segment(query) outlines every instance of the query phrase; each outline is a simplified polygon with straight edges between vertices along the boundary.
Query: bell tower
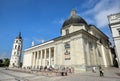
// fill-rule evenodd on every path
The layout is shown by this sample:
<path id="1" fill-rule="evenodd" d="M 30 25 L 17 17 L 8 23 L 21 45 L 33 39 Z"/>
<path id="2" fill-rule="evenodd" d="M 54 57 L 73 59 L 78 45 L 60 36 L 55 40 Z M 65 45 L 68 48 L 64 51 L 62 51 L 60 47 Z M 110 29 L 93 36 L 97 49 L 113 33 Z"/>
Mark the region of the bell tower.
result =
<path id="1" fill-rule="evenodd" d="M 20 67 L 21 56 L 22 50 L 22 45 L 23 39 L 22 41 L 21 33 L 19 33 L 19 34 L 15 39 L 13 45 L 12 52 L 11 56 L 10 63 L 9 67 Z"/>

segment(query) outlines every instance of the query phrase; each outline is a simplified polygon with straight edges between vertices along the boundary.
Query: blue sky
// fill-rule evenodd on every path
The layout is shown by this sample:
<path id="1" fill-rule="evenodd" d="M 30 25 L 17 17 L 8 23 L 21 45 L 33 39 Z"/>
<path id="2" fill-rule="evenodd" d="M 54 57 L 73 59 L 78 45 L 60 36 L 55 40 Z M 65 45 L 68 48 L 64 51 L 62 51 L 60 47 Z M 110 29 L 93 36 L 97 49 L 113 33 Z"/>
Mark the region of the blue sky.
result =
<path id="1" fill-rule="evenodd" d="M 76 9 L 77 10 L 77 14 L 86 20 L 88 24 L 92 24 L 95 25 L 108 36 L 110 37 L 110 40 L 112 40 L 111 37 L 111 33 L 109 29 L 108 23 L 107 16 L 111 14 L 120 12 L 120 5 L 119 0 L 0 0 L 0 58 L 2 58 L 6 57 L 10 58 L 11 53 L 14 40 L 20 31 L 21 32 L 23 39 L 23 50 L 31 46 L 31 42 L 34 41 L 36 45 L 37 44 L 38 44 L 42 41 L 40 40 L 44 40 L 46 41 L 54 38 L 60 36 L 60 30 L 64 21 L 64 20 L 68 18 L 72 9 Z"/>

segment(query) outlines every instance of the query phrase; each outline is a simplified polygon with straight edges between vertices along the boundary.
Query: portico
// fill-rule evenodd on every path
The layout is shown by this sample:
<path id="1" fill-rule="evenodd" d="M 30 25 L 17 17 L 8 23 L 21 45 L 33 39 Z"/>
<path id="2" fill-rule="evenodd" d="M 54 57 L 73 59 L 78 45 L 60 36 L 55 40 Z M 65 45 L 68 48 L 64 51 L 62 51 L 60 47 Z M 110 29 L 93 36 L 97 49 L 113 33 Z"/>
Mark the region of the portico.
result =
<path id="1" fill-rule="evenodd" d="M 44 66 L 43 67 L 45 66 L 50 67 L 48 66 L 53 66 L 54 64 L 54 47 L 52 47 L 48 48 L 42 49 L 35 51 L 32 52 L 32 58 L 33 56 L 32 61 L 32 68 L 40 68 L 40 66 Z"/>

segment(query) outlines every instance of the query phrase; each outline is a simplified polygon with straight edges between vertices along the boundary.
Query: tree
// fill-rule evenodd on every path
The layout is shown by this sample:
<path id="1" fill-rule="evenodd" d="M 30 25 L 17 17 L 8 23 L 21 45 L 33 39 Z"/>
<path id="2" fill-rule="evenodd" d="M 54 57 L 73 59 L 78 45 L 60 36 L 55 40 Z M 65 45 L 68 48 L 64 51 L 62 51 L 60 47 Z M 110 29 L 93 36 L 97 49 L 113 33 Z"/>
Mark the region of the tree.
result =
<path id="1" fill-rule="evenodd" d="M 4 60 L 0 59 L 0 64 L 4 62 L 2 61 Z"/>
<path id="2" fill-rule="evenodd" d="M 4 65 L 8 67 L 10 62 L 11 61 L 7 58 L 6 57 L 4 64 Z"/>
<path id="3" fill-rule="evenodd" d="M 3 61 L 3 59 L 0 59 L 0 67 L 3 67 L 4 66 Z"/>

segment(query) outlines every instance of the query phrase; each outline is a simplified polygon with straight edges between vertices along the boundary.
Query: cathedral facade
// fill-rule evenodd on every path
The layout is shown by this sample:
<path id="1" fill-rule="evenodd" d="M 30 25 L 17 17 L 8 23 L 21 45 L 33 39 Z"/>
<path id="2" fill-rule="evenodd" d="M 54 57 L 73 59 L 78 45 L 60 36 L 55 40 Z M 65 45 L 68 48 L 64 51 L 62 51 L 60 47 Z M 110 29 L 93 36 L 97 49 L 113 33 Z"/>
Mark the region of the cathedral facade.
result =
<path id="1" fill-rule="evenodd" d="M 83 70 L 84 71 L 88 70 L 90 67 L 97 66 L 102 65 L 100 66 L 108 67 L 113 65 L 112 60 L 112 55 L 111 55 L 109 38 L 95 26 L 93 25 L 88 25 L 86 21 L 84 19 L 77 15 L 75 10 L 72 10 L 69 18 L 65 20 L 62 26 L 61 31 L 61 36 L 58 37 L 46 42 L 40 44 L 35 46 L 33 46 L 24 50 L 24 54 L 23 65 L 24 68 L 31 67 L 29 68 L 39 69 L 42 65 L 43 67 L 48 66 L 46 67 L 53 66 L 54 68 L 61 67 L 72 67 L 77 71 Z"/>

